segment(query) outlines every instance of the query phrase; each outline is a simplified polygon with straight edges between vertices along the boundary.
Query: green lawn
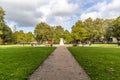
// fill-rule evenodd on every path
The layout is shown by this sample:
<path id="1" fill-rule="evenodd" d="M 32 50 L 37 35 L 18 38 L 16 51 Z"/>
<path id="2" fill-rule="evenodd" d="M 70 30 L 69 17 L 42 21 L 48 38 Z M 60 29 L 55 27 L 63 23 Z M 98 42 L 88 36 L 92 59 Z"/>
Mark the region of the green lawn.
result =
<path id="1" fill-rule="evenodd" d="M 27 80 L 27 79 L 31 73 L 32 74 L 35 70 L 35 69 L 39 67 L 39 66 L 48 56 L 48 54 L 49 56 L 51 52 L 52 53 L 55 48 L 56 47 L 16 47 L 18 46 L 14 47 L 10 47 L 11 46 L 7 47 L 0 47 L 0 80 Z"/>
<path id="2" fill-rule="evenodd" d="M 91 47 L 108 47 L 111 48 L 111 47 L 114 48 L 112 47 L 116 48 L 119 47 L 118 44 L 92 44 Z M 84 47 L 90 47 L 88 44 L 85 44 Z M 82 44 L 78 45 L 81 46 L 82 46 Z"/>
<path id="3" fill-rule="evenodd" d="M 120 48 L 110 48 L 94 47 L 70 47 L 68 48 L 73 55 L 80 64 L 85 70 L 87 73 L 91 78 L 91 80 L 120 80 Z"/>

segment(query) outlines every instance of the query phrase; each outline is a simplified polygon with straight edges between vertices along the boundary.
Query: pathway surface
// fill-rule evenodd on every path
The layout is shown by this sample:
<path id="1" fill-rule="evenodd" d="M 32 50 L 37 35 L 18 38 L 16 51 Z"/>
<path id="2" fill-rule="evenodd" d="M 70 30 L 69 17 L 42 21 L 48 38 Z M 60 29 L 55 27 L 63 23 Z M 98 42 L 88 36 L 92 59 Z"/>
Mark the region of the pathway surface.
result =
<path id="1" fill-rule="evenodd" d="M 63 46 L 59 46 L 44 62 L 29 78 L 29 80 L 90 80 L 90 78 L 88 76 L 77 62 L 71 54 L 67 49 L 67 48 Z"/>

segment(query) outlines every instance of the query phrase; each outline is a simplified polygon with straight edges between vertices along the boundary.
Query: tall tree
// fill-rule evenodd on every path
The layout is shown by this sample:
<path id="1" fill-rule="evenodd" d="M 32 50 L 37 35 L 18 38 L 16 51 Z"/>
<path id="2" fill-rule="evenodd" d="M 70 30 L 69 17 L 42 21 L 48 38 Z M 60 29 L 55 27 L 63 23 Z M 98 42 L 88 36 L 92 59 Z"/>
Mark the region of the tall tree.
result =
<path id="1" fill-rule="evenodd" d="M 0 9 L 0 23 L 3 23 L 4 22 L 4 18 L 5 12 L 1 6 Z"/>
<path id="2" fill-rule="evenodd" d="M 113 25 L 112 26 L 114 27 L 111 28 L 113 33 L 113 37 L 115 37 L 119 43 L 120 39 L 120 17 L 117 18 L 117 19 L 113 21 Z"/>
<path id="3" fill-rule="evenodd" d="M 31 33 L 33 32 L 27 32 L 29 33 L 25 33 L 25 42 L 31 42 L 35 41 L 34 38 L 33 34 Z"/>
<path id="4" fill-rule="evenodd" d="M 88 32 L 88 39 L 91 45 L 91 41 L 93 41 L 95 37 L 96 38 L 98 34 L 98 32 L 95 27 L 94 22 L 92 19 L 93 18 L 89 18 L 85 20 L 84 23 L 85 28 Z"/>
<path id="5" fill-rule="evenodd" d="M 3 33 L 1 29 L 0 32 L 0 44 L 3 42 L 1 38 L 1 37 Z"/>
<path id="6" fill-rule="evenodd" d="M 60 38 L 64 38 L 64 28 L 63 30 L 62 26 L 56 26 L 54 31 L 55 31 L 54 35 L 54 39 L 56 43 L 59 43 Z"/>
<path id="7" fill-rule="evenodd" d="M 65 30 L 64 33 L 64 39 L 66 43 L 69 43 L 73 41 L 73 39 L 71 33 L 67 30 Z"/>
<path id="8" fill-rule="evenodd" d="M 14 32 L 13 36 L 14 34 L 14 39 L 16 40 L 13 40 L 17 43 L 21 43 L 25 42 L 25 32 L 24 34 L 23 30 L 18 31 Z"/>
<path id="9" fill-rule="evenodd" d="M 21 43 L 28 42 L 26 43 L 31 42 L 35 41 L 34 37 L 32 33 L 33 32 L 24 33 L 23 30 L 19 30 L 21 31 L 17 31 L 13 33 L 13 42 L 16 43 Z"/>
<path id="10" fill-rule="evenodd" d="M 94 24 L 95 28 L 98 32 L 98 35 L 97 33 L 96 38 L 100 41 L 104 42 L 105 35 L 104 37 L 106 30 L 105 32 L 104 21 L 105 20 L 98 18 L 94 20 Z"/>
<path id="11" fill-rule="evenodd" d="M 3 41 L 1 42 L 6 43 L 11 42 L 12 38 L 12 32 L 10 28 L 5 24 L 4 19 L 5 12 L 0 6 L 0 41 Z"/>
<path id="12" fill-rule="evenodd" d="M 1 38 L 3 33 L 2 30 L 4 22 L 4 18 L 5 12 L 2 8 L 1 6 L 0 8 L 0 43 L 2 43 L 2 38 Z"/>
<path id="13" fill-rule="evenodd" d="M 3 24 L 5 25 L 2 27 L 2 33 L 3 33 L 1 37 L 3 41 L 3 43 L 8 43 L 12 42 L 12 34 L 11 27 L 10 29 L 7 25 Z"/>
<path id="14" fill-rule="evenodd" d="M 45 40 L 45 41 L 52 38 L 53 37 L 53 33 L 52 30 L 53 32 L 52 28 L 47 24 L 42 22 L 40 23 L 36 26 L 36 27 L 34 31 L 35 37 L 37 41 L 37 42 L 41 42 Z"/>
<path id="15" fill-rule="evenodd" d="M 72 36 L 73 38 L 76 42 L 81 41 L 85 41 L 83 40 L 87 39 L 88 35 L 88 32 L 85 28 L 83 22 L 79 20 L 79 21 L 76 22 L 74 26 L 72 26 Z"/>
<path id="16" fill-rule="evenodd" d="M 106 43 L 112 42 L 112 30 L 111 32 L 112 28 L 111 29 L 112 25 L 113 19 L 107 19 L 105 20 L 104 21 L 104 28 L 105 32 L 104 34 L 105 40 L 108 42 Z"/>

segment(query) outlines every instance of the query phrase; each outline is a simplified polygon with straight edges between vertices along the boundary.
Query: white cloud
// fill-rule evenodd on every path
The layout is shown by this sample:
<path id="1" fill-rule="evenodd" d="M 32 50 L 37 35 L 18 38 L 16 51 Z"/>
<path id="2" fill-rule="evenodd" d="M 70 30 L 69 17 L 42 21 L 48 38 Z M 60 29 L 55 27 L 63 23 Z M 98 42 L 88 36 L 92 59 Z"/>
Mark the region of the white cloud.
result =
<path id="1" fill-rule="evenodd" d="M 8 27 L 10 27 L 12 31 L 16 31 L 17 28 L 16 27 L 17 23 L 12 21 L 5 21 L 8 23 L 6 24 L 10 26 Z"/>
<path id="2" fill-rule="evenodd" d="M 61 19 L 60 21 L 62 22 L 67 20 L 66 16 L 71 16 L 76 13 L 78 6 L 76 3 L 71 3 L 67 0 L 0 0 L 0 5 L 4 8 L 6 12 L 6 16 L 5 16 L 7 21 L 14 22 L 18 24 L 18 26 L 34 26 L 38 23 L 42 21 L 47 22 L 52 17 L 55 19 L 53 20 L 57 20 L 56 17 L 62 18 Z M 57 21 L 52 21 L 55 22 Z M 59 25 L 61 25 L 60 23 Z"/>
<path id="3" fill-rule="evenodd" d="M 5 9 L 6 13 L 5 17 L 9 25 L 14 25 L 26 27 L 27 26 L 37 26 L 35 25 L 42 21 L 43 21 L 49 24 L 56 25 L 62 25 L 65 29 L 68 28 L 70 29 L 71 27 L 79 18 L 83 20 L 89 17 L 92 17 L 94 19 L 98 17 L 101 18 L 114 18 L 118 16 L 120 16 L 120 0 L 0 0 L 0 5 Z"/>
<path id="4" fill-rule="evenodd" d="M 87 9 L 87 11 L 81 14 L 80 18 L 83 20 L 89 17 L 91 17 L 95 19 L 96 18 L 115 18 L 119 16 L 120 16 L 120 0 L 113 0 L 109 3 L 105 2 L 107 1 L 101 2 L 100 2 L 91 7 Z"/>
<path id="5" fill-rule="evenodd" d="M 51 9 L 52 15 L 59 16 L 68 16 L 76 12 L 76 10 L 78 7 L 78 5 L 77 4 L 69 3 L 65 0 L 57 0 L 59 1 L 55 1 L 52 5 L 52 8 Z"/>
<path id="6" fill-rule="evenodd" d="M 83 13 L 81 16 L 81 20 L 82 20 L 86 19 L 90 17 L 94 19 L 97 19 L 95 18 L 100 17 L 100 14 L 96 12 L 90 12 L 88 13 Z"/>

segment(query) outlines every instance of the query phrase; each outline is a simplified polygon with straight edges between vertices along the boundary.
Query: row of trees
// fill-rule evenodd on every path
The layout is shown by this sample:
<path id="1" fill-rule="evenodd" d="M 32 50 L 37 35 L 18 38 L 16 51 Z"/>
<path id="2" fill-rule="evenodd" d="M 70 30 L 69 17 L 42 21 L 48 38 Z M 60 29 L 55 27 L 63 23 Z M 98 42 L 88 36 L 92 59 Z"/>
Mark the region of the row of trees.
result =
<path id="1" fill-rule="evenodd" d="M 25 33 L 21 30 L 19 31 L 17 31 L 13 33 L 13 40 L 12 38 L 13 43 L 27 43 L 35 41 L 35 39 L 32 33 L 32 32 Z"/>
<path id="2" fill-rule="evenodd" d="M 54 41 L 54 43 L 59 43 L 60 38 L 63 37 L 66 43 L 75 42 L 75 43 L 82 42 L 97 42 L 95 41 L 101 42 L 99 41 L 106 42 L 110 42 L 112 37 L 115 37 L 119 43 L 120 37 L 120 17 L 119 17 L 115 19 L 102 19 L 98 18 L 94 20 L 91 18 L 89 18 L 84 21 L 78 20 L 72 27 L 72 29 L 70 33 L 68 30 L 63 30 L 62 26 L 51 26 L 43 22 L 40 23 L 36 25 L 34 32 L 35 33 L 30 32 L 26 33 L 21 30 L 19 31 L 12 32 L 10 28 L 5 23 L 4 18 L 5 12 L 1 7 L 0 10 L 0 43 L 19 43 L 28 42 L 26 43 L 33 42 L 42 42 L 50 40 Z"/>
<path id="3" fill-rule="evenodd" d="M 56 43 L 59 43 L 60 38 L 63 37 L 64 38 L 66 42 L 71 42 L 72 40 L 72 38 L 70 32 L 67 30 L 65 30 L 61 27 L 63 26 L 58 26 L 52 27 L 49 25 L 45 23 L 42 22 L 38 24 L 35 29 L 34 32 L 35 37 L 38 42 L 41 42 L 49 40 L 53 40 L 55 44 Z"/>
<path id="4" fill-rule="evenodd" d="M 102 42 L 106 42 L 108 43 L 112 41 L 112 38 L 116 38 L 119 43 L 120 40 L 120 17 L 119 17 L 115 19 L 104 19 L 106 20 L 98 18 L 94 20 L 91 18 L 89 18 L 84 21 L 83 22 L 79 20 L 79 22 L 78 20 L 72 28 L 72 33 L 71 33 L 74 40 L 79 41 L 89 41 L 90 43 L 93 42 L 97 42 L 95 41 Z"/>
<path id="5" fill-rule="evenodd" d="M 45 23 L 39 23 L 36 27 L 34 32 L 35 32 L 37 42 L 38 41 L 43 40 L 43 41 L 45 40 L 54 39 L 54 41 L 58 43 L 61 36 L 62 37 L 63 37 L 66 42 L 68 43 L 72 42 L 73 43 L 84 42 L 82 43 L 89 42 L 91 45 L 91 43 L 98 42 L 104 42 L 102 43 L 108 42 L 106 43 L 112 42 L 112 39 L 115 38 L 119 43 L 120 37 L 120 17 L 119 17 L 115 19 L 102 19 L 98 18 L 94 20 L 91 18 L 89 18 L 84 21 L 79 20 L 75 23 L 76 24 L 72 26 L 72 30 L 70 33 L 68 30 L 64 30 L 61 26 L 51 27 L 47 24 Z"/>

